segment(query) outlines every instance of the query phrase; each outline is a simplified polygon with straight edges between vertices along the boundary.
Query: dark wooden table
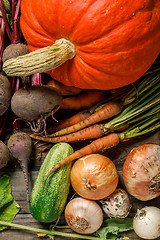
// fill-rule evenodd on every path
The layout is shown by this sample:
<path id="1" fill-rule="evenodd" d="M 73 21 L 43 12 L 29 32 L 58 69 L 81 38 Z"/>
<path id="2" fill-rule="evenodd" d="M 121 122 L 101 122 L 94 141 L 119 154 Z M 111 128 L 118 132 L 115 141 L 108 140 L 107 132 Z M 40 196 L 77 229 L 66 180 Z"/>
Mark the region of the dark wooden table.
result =
<path id="1" fill-rule="evenodd" d="M 27 225 L 28 226 L 42 228 L 46 229 L 50 226 L 47 224 L 43 224 L 36 221 L 31 215 L 29 211 L 28 203 L 26 201 L 25 185 L 23 175 L 21 170 L 18 164 L 11 160 L 6 167 L 0 170 L 0 177 L 5 173 L 11 177 L 12 193 L 14 198 L 20 206 L 21 208 L 20 212 L 16 216 L 13 222 L 19 224 Z M 133 141 L 122 143 L 118 146 L 100 153 L 107 156 L 115 163 L 119 174 L 119 186 L 125 189 L 122 177 L 122 167 L 125 159 L 128 154 L 132 148 L 136 147 L 145 143 L 149 143 L 150 142 L 155 143 L 160 145 L 160 133 L 159 131 L 140 138 Z M 35 240 L 39 239 L 35 233 L 29 231 L 16 229 L 9 227 L 0 233 L 0 240 Z M 31 189 L 38 173 L 38 171 L 45 156 L 45 152 L 42 156 L 35 154 L 31 157 L 31 161 L 29 166 L 30 178 L 30 187 Z M 136 199 L 130 196 L 131 197 L 132 207 L 131 211 L 129 215 L 131 217 L 135 216 L 136 211 L 144 206 L 155 206 L 160 207 L 160 196 L 151 201 L 144 202 Z M 130 238 L 128 239 L 140 239 L 132 230 L 122 235 Z M 62 224 L 66 225 L 66 223 L 63 214 L 60 219 L 59 225 Z M 76 151 L 77 147 L 78 148 L 81 143 L 73 144 L 72 145 Z M 68 239 L 64 237 L 59 237 L 57 236 L 53 239 L 57 240 Z M 69 195 L 69 199 L 73 194 L 74 190 L 73 192 L 72 187 Z M 69 229 L 65 232 L 74 232 Z M 45 237 L 44 237 L 41 239 L 50 239 Z M 105 219 L 107 217 L 104 213 Z"/>

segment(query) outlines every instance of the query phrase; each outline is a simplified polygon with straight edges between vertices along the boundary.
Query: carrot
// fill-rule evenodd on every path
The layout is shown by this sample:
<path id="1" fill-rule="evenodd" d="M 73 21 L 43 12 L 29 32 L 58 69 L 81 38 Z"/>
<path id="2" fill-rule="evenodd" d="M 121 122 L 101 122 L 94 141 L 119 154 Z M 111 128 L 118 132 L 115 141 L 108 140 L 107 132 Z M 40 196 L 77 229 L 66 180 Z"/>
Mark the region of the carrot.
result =
<path id="1" fill-rule="evenodd" d="M 122 107 L 121 104 L 115 101 L 110 101 L 112 102 L 107 102 L 104 106 L 87 118 L 86 119 L 79 122 L 78 123 L 68 127 L 60 130 L 50 135 L 50 137 L 53 137 L 68 134 L 74 132 L 75 132 L 89 126 L 99 122 L 100 121 L 104 121 L 102 120 L 108 119 L 116 115 L 121 112 Z"/>
<path id="2" fill-rule="evenodd" d="M 96 124 L 82 130 L 78 131 L 77 132 L 62 136 L 54 137 L 46 137 L 38 136 L 34 134 L 31 134 L 30 137 L 40 141 L 55 143 L 60 142 L 73 142 L 85 140 L 89 139 L 98 138 L 104 135 L 105 133 L 104 129 L 104 125 L 102 124 Z"/>
<path id="3" fill-rule="evenodd" d="M 60 107 L 61 109 L 65 109 L 80 110 L 88 108 L 92 106 L 105 99 L 105 97 L 106 97 L 104 92 L 99 90 L 90 90 L 85 92 L 84 92 L 75 96 L 70 97 L 66 98 L 63 98 L 63 99 L 62 103 Z"/>
<path id="4" fill-rule="evenodd" d="M 55 123 L 47 129 L 47 132 L 50 133 L 57 131 L 75 124 L 80 122 L 85 119 L 89 117 L 94 113 L 103 105 L 112 100 L 113 101 L 121 100 L 120 99 L 124 94 L 127 91 L 125 90 L 121 90 L 118 94 L 116 93 L 99 102 L 95 105 L 91 107 L 88 109 L 83 110 L 66 119 L 63 120 L 59 120 L 59 122 Z"/>
<path id="5" fill-rule="evenodd" d="M 53 79 L 51 81 L 50 79 L 47 83 L 48 86 L 51 86 L 55 88 L 60 91 L 60 92 L 62 95 L 63 96 L 68 96 L 80 94 L 80 93 L 85 91 L 86 90 L 70 86 L 67 86 Z"/>
<path id="6" fill-rule="evenodd" d="M 91 115 L 91 112 L 90 111 L 86 109 L 87 110 L 82 110 L 84 111 L 79 112 L 72 116 L 64 120 L 60 121 L 57 123 L 55 123 L 47 129 L 47 132 L 50 133 L 54 131 L 58 131 L 59 130 L 75 124 L 85 119 Z"/>
<path id="7" fill-rule="evenodd" d="M 86 155 L 87 155 L 102 151 L 103 150 L 108 149 L 115 146 L 119 144 L 120 140 L 120 138 L 118 134 L 116 133 L 112 133 L 108 135 L 107 135 L 95 140 L 90 144 L 86 146 L 81 149 L 76 151 L 72 154 L 65 158 L 52 168 L 50 172 L 48 174 L 44 182 L 43 186 L 44 188 L 45 183 L 50 175 L 56 170 L 63 166 L 64 165 L 68 163 Z"/>

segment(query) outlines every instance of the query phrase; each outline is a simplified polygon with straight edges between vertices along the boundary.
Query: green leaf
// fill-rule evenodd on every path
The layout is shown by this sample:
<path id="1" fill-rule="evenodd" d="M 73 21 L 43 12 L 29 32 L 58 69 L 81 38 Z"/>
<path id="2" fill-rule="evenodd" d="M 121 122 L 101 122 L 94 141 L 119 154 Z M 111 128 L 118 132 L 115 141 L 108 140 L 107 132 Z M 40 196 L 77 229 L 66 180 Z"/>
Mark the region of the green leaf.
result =
<path id="1" fill-rule="evenodd" d="M 15 216 L 19 211 L 20 210 L 20 206 L 16 203 L 11 194 L 11 187 L 10 180 L 9 176 L 5 175 L 3 175 L 0 179 L 0 219 L 1 221 L 12 222 Z M 0 225 L 0 231 L 1 231 L 7 227 L 5 226 Z"/>
<path id="2" fill-rule="evenodd" d="M 133 230 L 133 218 L 126 218 L 122 219 L 118 218 L 111 218 L 104 221 L 102 227 L 94 234 L 97 236 L 104 239 L 115 239 L 120 236 L 120 233 L 123 232 L 131 230 Z"/>
<path id="3" fill-rule="evenodd" d="M 3 175 L 0 179 L 0 209 L 4 207 L 4 205 L 12 201 L 13 199 L 11 195 L 11 188 L 9 176 L 5 175 Z"/>

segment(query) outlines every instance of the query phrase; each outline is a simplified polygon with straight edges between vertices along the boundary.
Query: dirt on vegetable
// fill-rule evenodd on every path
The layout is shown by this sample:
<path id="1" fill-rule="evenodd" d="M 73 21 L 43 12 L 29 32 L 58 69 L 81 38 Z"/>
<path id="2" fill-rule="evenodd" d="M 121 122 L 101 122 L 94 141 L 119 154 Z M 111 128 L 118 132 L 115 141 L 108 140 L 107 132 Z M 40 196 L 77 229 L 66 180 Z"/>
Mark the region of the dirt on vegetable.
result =
<path id="1" fill-rule="evenodd" d="M 34 85 L 27 89 L 22 88 L 15 92 L 12 97 L 11 102 L 11 108 L 14 113 L 20 118 L 30 123 L 31 128 L 34 132 L 38 132 L 45 128 L 46 124 L 45 119 L 50 116 L 54 114 L 59 108 L 62 102 L 62 98 L 61 94 L 57 90 L 52 87 L 51 87 L 44 85 Z M 37 121 L 36 123 L 34 122 Z"/>
<path id="2" fill-rule="evenodd" d="M 10 155 L 8 147 L 1 141 L 0 142 L 0 169 L 6 166 L 10 159 Z"/>
<path id="3" fill-rule="evenodd" d="M 0 75 L 0 116 L 1 116 L 6 112 L 10 105 L 10 101 L 12 93 L 11 85 L 7 77 L 1 74 Z"/>

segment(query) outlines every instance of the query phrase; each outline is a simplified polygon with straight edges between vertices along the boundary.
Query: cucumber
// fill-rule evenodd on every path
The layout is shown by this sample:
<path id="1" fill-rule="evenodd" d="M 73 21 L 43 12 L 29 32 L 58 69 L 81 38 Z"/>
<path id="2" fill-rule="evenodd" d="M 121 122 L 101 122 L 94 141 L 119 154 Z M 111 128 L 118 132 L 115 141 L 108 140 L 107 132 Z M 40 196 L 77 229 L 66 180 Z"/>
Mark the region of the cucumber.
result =
<path id="1" fill-rule="evenodd" d="M 69 191 L 70 185 L 70 174 L 72 163 L 69 163 L 63 166 L 51 174 L 47 180 L 44 187 L 43 186 L 44 181 L 47 175 L 54 165 L 55 165 L 59 162 L 64 158 L 73 153 L 73 148 L 67 143 L 57 143 L 50 149 L 43 162 L 41 166 L 34 184 L 31 194 L 29 205 L 30 210 L 31 214 L 34 218 L 40 222 L 49 223 L 57 220 L 63 211 L 66 203 Z"/>

